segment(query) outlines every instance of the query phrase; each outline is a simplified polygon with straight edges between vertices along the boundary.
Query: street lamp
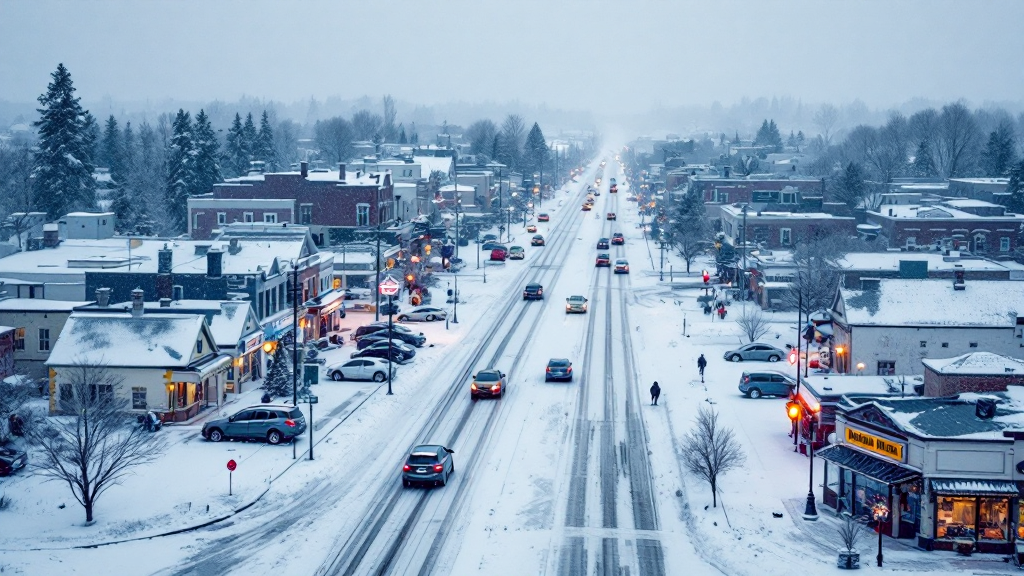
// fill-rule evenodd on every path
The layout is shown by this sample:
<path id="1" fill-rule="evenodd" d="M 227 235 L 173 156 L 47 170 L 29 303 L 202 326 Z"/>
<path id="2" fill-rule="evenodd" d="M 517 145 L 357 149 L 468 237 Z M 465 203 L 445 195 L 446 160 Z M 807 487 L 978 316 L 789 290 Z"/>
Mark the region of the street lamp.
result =
<path id="1" fill-rule="evenodd" d="M 810 439 L 808 445 L 810 458 L 809 477 L 809 488 L 805 510 L 803 514 L 804 520 L 813 521 L 818 519 L 813 488 L 813 450 L 814 434 L 817 415 L 818 410 L 811 408 L 807 413 L 810 432 Z M 799 427 L 798 423 L 802 417 L 804 411 L 802 406 L 796 401 L 791 401 L 786 404 L 787 416 L 796 424 L 796 434 L 799 434 Z"/>
<path id="2" fill-rule="evenodd" d="M 392 346 L 393 330 L 393 298 L 398 292 L 401 285 L 390 276 L 388 276 L 378 285 L 378 290 L 381 295 L 387 296 L 388 302 L 388 386 L 387 395 L 393 395 L 392 388 L 392 357 L 394 353 Z"/>
<path id="3" fill-rule="evenodd" d="M 882 567 L 883 563 L 882 538 L 882 525 L 888 521 L 890 510 L 884 501 L 877 501 L 872 508 L 872 516 L 876 523 L 878 534 L 878 553 L 876 558 L 878 567 Z"/>
<path id="4" fill-rule="evenodd" d="M 842 359 L 842 355 L 844 354 L 845 350 L 843 346 L 836 346 L 836 353 L 837 356 L 836 361 L 836 368 L 838 373 L 842 373 L 844 365 Z"/>

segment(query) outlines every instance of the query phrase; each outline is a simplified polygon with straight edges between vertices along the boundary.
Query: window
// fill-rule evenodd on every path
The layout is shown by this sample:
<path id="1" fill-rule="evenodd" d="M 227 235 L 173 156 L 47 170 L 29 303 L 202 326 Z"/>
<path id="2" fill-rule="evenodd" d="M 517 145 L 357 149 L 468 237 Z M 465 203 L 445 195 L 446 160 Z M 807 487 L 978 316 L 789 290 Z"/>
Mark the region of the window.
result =
<path id="1" fill-rule="evenodd" d="M 978 342 L 970 342 L 969 345 L 970 348 L 977 348 L 978 346 Z"/>
<path id="2" fill-rule="evenodd" d="M 263 219 L 264 223 L 277 223 L 277 213 L 263 213 Z"/>
<path id="3" fill-rule="evenodd" d="M 1010 237 L 1000 237 L 1000 252 L 1008 252 L 1010 249 Z"/>
<path id="4" fill-rule="evenodd" d="M 195 230 L 200 228 L 200 219 L 201 213 L 195 213 L 193 214 L 192 223 L 192 229 Z"/>
<path id="5" fill-rule="evenodd" d="M 59 389 L 59 397 L 61 402 L 69 402 L 73 400 L 73 389 L 71 384 L 67 383 L 61 383 Z"/>
<path id="6" fill-rule="evenodd" d="M 147 409 L 147 397 L 146 399 L 147 389 L 144 387 L 132 387 L 132 408 L 135 410 L 143 410 Z"/>
<path id="7" fill-rule="evenodd" d="M 370 208 L 369 204 L 357 204 L 356 209 L 356 226 L 369 226 L 370 224 L 369 213 L 370 215 Z"/>
<path id="8" fill-rule="evenodd" d="M 796 204 L 796 192 L 782 192 L 781 197 L 781 203 L 786 204 Z"/>
<path id="9" fill-rule="evenodd" d="M 947 348 L 949 347 L 949 343 L 948 342 L 945 342 L 941 343 L 941 345 L 942 348 Z"/>
<path id="10" fill-rule="evenodd" d="M 203 352 L 203 341 L 204 340 L 201 339 L 197 340 L 196 348 L 198 354 Z"/>
<path id="11" fill-rule="evenodd" d="M 895 375 L 895 361 L 879 361 L 877 364 L 877 375 Z"/>
<path id="12" fill-rule="evenodd" d="M 985 235 L 981 234 L 974 235 L 974 250 L 977 252 L 986 252 L 986 239 Z"/>
<path id="13" fill-rule="evenodd" d="M 976 538 L 975 525 L 977 501 L 975 497 L 937 497 L 936 537 L 949 539 L 962 538 L 974 540 Z"/>
<path id="14" fill-rule="evenodd" d="M 927 347 L 927 341 L 920 341 L 920 347 L 923 348 Z"/>
<path id="15" fill-rule="evenodd" d="M 102 402 L 111 402 L 114 398 L 113 385 L 106 384 L 108 385 L 90 385 L 90 401 L 94 402 L 98 400 Z"/>
<path id="16" fill-rule="evenodd" d="M 782 228 L 780 231 L 780 244 L 784 246 L 789 246 L 791 243 L 791 229 L 787 228 Z"/>
<path id="17" fill-rule="evenodd" d="M 243 215 L 243 221 L 246 223 L 250 223 L 254 222 L 254 214 L 251 212 L 245 212 Z"/>
<path id="18" fill-rule="evenodd" d="M 312 220 L 312 210 L 313 206 L 310 204 L 304 204 L 300 206 L 300 224 L 311 224 Z"/>
<path id="19" fill-rule="evenodd" d="M 25 350 L 25 327 L 20 327 L 15 330 L 14 341 L 14 350 Z"/>
<path id="20" fill-rule="evenodd" d="M 221 225 L 226 224 L 226 213 L 224 212 L 218 212 L 217 215 L 217 221 L 218 225 Z"/>
<path id="21" fill-rule="evenodd" d="M 916 245 L 916 237 L 907 237 L 906 242 L 906 246 L 909 247 L 915 247 Z"/>
<path id="22" fill-rule="evenodd" d="M 45 328 L 38 328 L 38 351 L 42 352 L 50 350 L 50 330 Z"/>

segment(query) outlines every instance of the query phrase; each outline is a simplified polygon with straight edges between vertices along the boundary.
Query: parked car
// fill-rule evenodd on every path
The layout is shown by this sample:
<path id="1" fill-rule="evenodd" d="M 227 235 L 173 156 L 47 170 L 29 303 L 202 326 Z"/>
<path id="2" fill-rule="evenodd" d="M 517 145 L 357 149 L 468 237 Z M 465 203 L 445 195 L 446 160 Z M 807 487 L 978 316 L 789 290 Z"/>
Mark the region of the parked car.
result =
<path id="1" fill-rule="evenodd" d="M 531 246 L 545 246 L 545 240 L 543 236 L 537 233 L 531 240 Z"/>
<path id="2" fill-rule="evenodd" d="M 412 450 L 403 467 L 402 479 L 404 487 L 410 487 L 416 484 L 445 485 L 454 470 L 453 455 L 455 450 L 439 445 L 419 445 Z"/>
<path id="3" fill-rule="evenodd" d="M 327 374 L 333 381 L 352 380 L 372 380 L 378 382 L 382 382 L 387 379 L 388 367 L 388 361 L 376 358 L 358 358 L 332 364 L 327 366 Z M 391 363 L 391 373 L 393 379 L 396 373 L 395 363 Z"/>
<path id="4" fill-rule="evenodd" d="M 240 410 L 230 417 L 212 420 L 204 424 L 201 433 L 204 438 L 213 442 L 219 442 L 224 439 L 264 440 L 269 444 L 274 445 L 290 440 L 303 433 L 307 427 L 301 408 L 285 405 L 262 404 Z"/>
<path id="5" fill-rule="evenodd" d="M 480 371 L 474 376 L 470 387 L 471 399 L 476 400 L 482 396 L 495 397 L 502 398 L 507 388 L 506 375 L 496 369 L 486 369 Z"/>
<path id="6" fill-rule="evenodd" d="M 27 465 L 28 459 L 26 452 L 14 448 L 10 446 L 0 447 L 0 476 L 8 476 L 13 474 Z"/>
<path id="7" fill-rule="evenodd" d="M 501 247 L 502 248 L 495 248 L 491 251 L 489 259 L 492 261 L 503 262 L 507 259 L 507 252 L 505 248 Z"/>
<path id="8" fill-rule="evenodd" d="M 543 287 L 539 284 L 534 283 L 526 285 L 523 294 L 523 300 L 536 300 L 543 299 Z"/>
<path id="9" fill-rule="evenodd" d="M 545 213 L 540 213 L 537 218 L 538 222 L 549 222 L 550 218 L 549 214 Z"/>
<path id="10" fill-rule="evenodd" d="M 496 241 L 498 238 L 496 235 L 492 234 L 484 234 L 486 235 L 482 236 L 480 242 Z"/>
<path id="11" fill-rule="evenodd" d="M 443 309 L 432 306 L 418 306 L 399 315 L 396 319 L 399 321 L 424 321 L 431 322 L 437 320 L 444 320 L 448 313 Z"/>
<path id="12" fill-rule="evenodd" d="M 546 368 L 545 377 L 545 382 L 560 380 L 563 381 L 573 381 L 572 368 L 572 364 L 568 359 L 560 358 L 562 359 L 554 358 L 549 360 Z"/>
<path id="13" fill-rule="evenodd" d="M 382 347 L 380 342 L 371 345 L 362 350 L 354 352 L 349 357 L 353 359 L 360 358 L 375 358 L 388 359 L 390 355 L 391 362 L 396 363 L 401 363 L 408 359 L 398 347 L 393 344 L 389 349 L 385 340 Z"/>
<path id="14" fill-rule="evenodd" d="M 600 196 L 600 190 L 595 190 L 594 192 L 594 196 Z"/>
<path id="15" fill-rule="evenodd" d="M 537 231 L 537 227 L 538 226 L 530 224 L 532 225 L 527 226 L 526 231 L 529 233 L 536 233 Z"/>
<path id="16" fill-rule="evenodd" d="M 525 259 L 525 251 L 523 247 L 519 246 L 511 246 L 509 250 L 508 258 L 511 260 L 521 260 Z"/>
<path id="17" fill-rule="evenodd" d="M 739 384 L 739 390 L 749 398 L 756 399 L 766 395 L 789 397 L 795 389 L 796 383 L 794 379 L 784 373 L 773 371 L 765 371 L 761 372 L 743 372 Z"/>
<path id="18" fill-rule="evenodd" d="M 616 220 L 616 214 L 613 212 L 608 212 L 606 218 L 608 221 Z"/>
<path id="19" fill-rule="evenodd" d="M 491 250 L 498 249 L 506 250 L 506 246 L 502 243 L 495 241 L 484 242 L 481 246 L 481 250 L 486 252 Z"/>
<path id="20" fill-rule="evenodd" d="M 608 238 L 600 238 L 597 243 L 597 249 L 601 250 L 602 249 L 606 250 L 609 249 L 609 242 Z"/>
<path id="21" fill-rule="evenodd" d="M 614 245 L 624 245 L 624 237 L 622 233 L 614 233 L 610 242 Z"/>
<path id="22" fill-rule="evenodd" d="M 614 272 L 616 274 L 629 274 L 629 268 L 628 261 L 624 259 L 618 259 L 615 261 Z"/>
<path id="23" fill-rule="evenodd" d="M 776 362 L 785 357 L 785 352 L 771 345 L 755 342 L 740 347 L 736 349 L 725 352 L 723 356 L 727 361 L 738 362 L 748 360 L 759 360 L 763 361 Z"/>
<path id="24" fill-rule="evenodd" d="M 426 337 L 421 333 L 415 333 L 404 326 L 392 324 L 392 339 L 401 341 L 416 347 L 421 347 L 426 343 Z M 354 338 L 359 341 L 371 335 L 379 335 L 383 340 L 387 340 L 388 327 L 388 323 L 384 321 L 382 322 L 377 322 L 357 328 Z"/>
<path id="25" fill-rule="evenodd" d="M 583 295 L 573 295 L 566 299 L 566 313 L 586 313 L 588 309 L 588 301 Z"/>
<path id="26" fill-rule="evenodd" d="M 595 263 L 595 267 L 611 267 L 610 255 L 607 253 L 598 253 Z"/>

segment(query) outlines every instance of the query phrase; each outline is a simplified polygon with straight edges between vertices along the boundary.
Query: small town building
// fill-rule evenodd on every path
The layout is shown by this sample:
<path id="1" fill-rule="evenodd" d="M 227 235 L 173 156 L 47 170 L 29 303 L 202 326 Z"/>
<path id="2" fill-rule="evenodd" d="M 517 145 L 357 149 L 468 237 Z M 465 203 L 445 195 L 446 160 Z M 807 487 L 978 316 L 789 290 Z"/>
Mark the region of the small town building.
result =
<path id="1" fill-rule="evenodd" d="M 65 301 L 34 299 L 9 298 L 0 300 L 0 325 L 9 326 L 15 330 L 12 335 L 14 371 L 35 379 L 44 378 L 47 373 L 45 364 L 72 311 L 77 307 L 89 304 L 85 301 Z"/>
<path id="2" fill-rule="evenodd" d="M 1009 256 L 1017 246 L 1020 228 L 1024 221 L 1024 216 L 1007 212 L 1004 206 L 979 200 L 963 199 L 950 199 L 935 204 L 919 205 L 883 205 L 877 210 L 866 211 L 867 223 L 879 226 L 881 236 L 885 237 L 890 247 L 904 247 L 908 249 L 931 249 L 967 250 L 975 254 Z"/>
<path id="3" fill-rule="evenodd" d="M 779 249 L 790 248 L 801 242 L 809 242 L 820 236 L 827 235 L 856 236 L 856 220 L 852 217 L 837 216 L 821 212 L 788 212 L 759 210 L 752 208 L 745 209 L 742 205 L 733 204 L 721 207 L 721 226 L 727 242 L 734 246 L 740 246 L 744 240 L 749 244 L 756 244 L 760 247 L 770 249 Z M 744 236 L 744 225 L 747 231 Z"/>
<path id="4" fill-rule="evenodd" d="M 980 393 L 1006 391 L 1009 385 L 1024 385 L 1024 360 L 984 351 L 970 353 L 955 357 L 938 359 L 927 358 L 922 360 L 924 367 L 924 395 L 929 396 L 946 396 L 968 392 Z"/>
<path id="5" fill-rule="evenodd" d="M 15 328 L 7 326 L 0 326 L 0 380 L 16 374 L 14 362 L 14 342 Z"/>

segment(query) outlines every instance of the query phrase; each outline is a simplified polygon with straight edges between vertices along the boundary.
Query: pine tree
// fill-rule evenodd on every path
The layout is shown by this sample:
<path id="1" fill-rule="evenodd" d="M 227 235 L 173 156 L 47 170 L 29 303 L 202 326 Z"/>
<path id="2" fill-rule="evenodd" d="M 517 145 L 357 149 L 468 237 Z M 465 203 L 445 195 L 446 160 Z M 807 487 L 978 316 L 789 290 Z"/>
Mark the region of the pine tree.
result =
<path id="1" fill-rule="evenodd" d="M 195 117 L 192 134 L 195 151 L 195 176 L 194 187 L 189 191 L 192 196 L 211 192 L 214 184 L 223 181 L 218 160 L 219 156 L 219 144 L 215 132 L 205 111 L 201 109 Z"/>
<path id="2" fill-rule="evenodd" d="M 836 200 L 843 202 L 852 208 L 856 208 L 860 202 L 864 199 L 866 192 L 863 170 L 858 163 L 850 162 L 846 167 L 835 184 L 835 194 Z"/>
<path id="3" fill-rule="evenodd" d="M 524 148 L 524 152 L 534 171 L 542 173 L 547 159 L 549 152 L 545 139 L 539 125 L 535 122 L 527 136 L 526 142 Z"/>
<path id="4" fill-rule="evenodd" d="M 39 208 L 47 212 L 49 218 L 57 218 L 76 208 L 92 208 L 94 204 L 95 188 L 91 152 L 90 136 L 87 131 L 87 113 L 81 108 L 79 98 L 74 97 L 74 89 L 70 74 L 63 64 L 59 64 L 45 93 L 39 96 L 38 101 L 43 107 L 38 110 L 42 117 L 33 124 L 38 128 L 39 141 L 34 160 L 34 197 Z"/>
<path id="5" fill-rule="evenodd" d="M 116 183 L 118 179 L 114 175 L 120 173 L 123 177 L 123 173 L 117 165 L 119 161 L 121 153 L 121 134 L 115 117 L 111 114 L 106 121 L 101 143 L 101 153 L 98 159 L 98 164 L 109 169 L 112 177 Z"/>
<path id="6" fill-rule="evenodd" d="M 167 173 L 165 185 L 165 201 L 170 228 L 179 233 L 187 230 L 187 201 L 191 191 L 195 190 L 197 179 L 195 162 L 197 155 L 192 135 L 193 131 L 190 115 L 180 108 L 172 125 L 172 135 L 169 147 L 167 162 Z"/>
<path id="7" fill-rule="evenodd" d="M 919 177 L 936 177 L 938 173 L 937 167 L 931 152 L 931 144 L 926 140 L 922 140 L 917 147 L 914 160 L 912 166 L 913 175 Z"/>
<path id="8" fill-rule="evenodd" d="M 242 122 L 240 114 L 236 113 L 226 138 L 225 163 L 229 168 L 230 173 L 236 176 L 243 176 L 247 173 L 248 167 L 248 154 L 246 150 L 245 139 Z"/>
<path id="9" fill-rule="evenodd" d="M 291 373 L 289 369 L 287 361 L 284 354 L 284 346 L 278 346 L 273 355 L 273 363 L 269 369 L 266 376 L 263 381 L 261 388 L 273 397 L 281 397 L 290 395 L 292 391 Z"/>
<path id="10" fill-rule="evenodd" d="M 990 137 L 981 155 L 981 163 L 986 176 L 995 177 L 1001 177 L 1006 175 L 1016 162 L 1016 154 L 1013 127 L 1007 122 L 1000 122 L 996 130 L 990 133 Z"/>
<path id="11" fill-rule="evenodd" d="M 258 142 L 258 132 L 256 128 L 252 114 L 248 113 L 242 130 L 243 142 L 245 154 L 244 165 L 240 171 L 240 175 L 246 175 L 251 167 L 250 162 L 255 159 Z"/>
<path id="12" fill-rule="evenodd" d="M 277 165 L 276 150 L 274 144 L 274 136 L 268 113 L 265 109 L 262 114 L 255 147 L 255 159 L 264 161 L 268 171 L 277 171 Z"/>
<path id="13" fill-rule="evenodd" d="M 1007 211 L 1016 214 L 1024 214 L 1024 161 L 1023 159 L 1009 170 L 1009 182 L 1006 191 L 1009 195 L 1006 205 Z"/>
<path id="14" fill-rule="evenodd" d="M 399 124 L 399 144 L 407 144 L 407 137 L 405 129 L 403 124 Z"/>
<path id="15" fill-rule="evenodd" d="M 797 142 L 796 137 L 793 131 L 791 131 L 787 141 L 787 146 L 791 147 L 792 148 L 796 148 L 797 146 Z"/>

